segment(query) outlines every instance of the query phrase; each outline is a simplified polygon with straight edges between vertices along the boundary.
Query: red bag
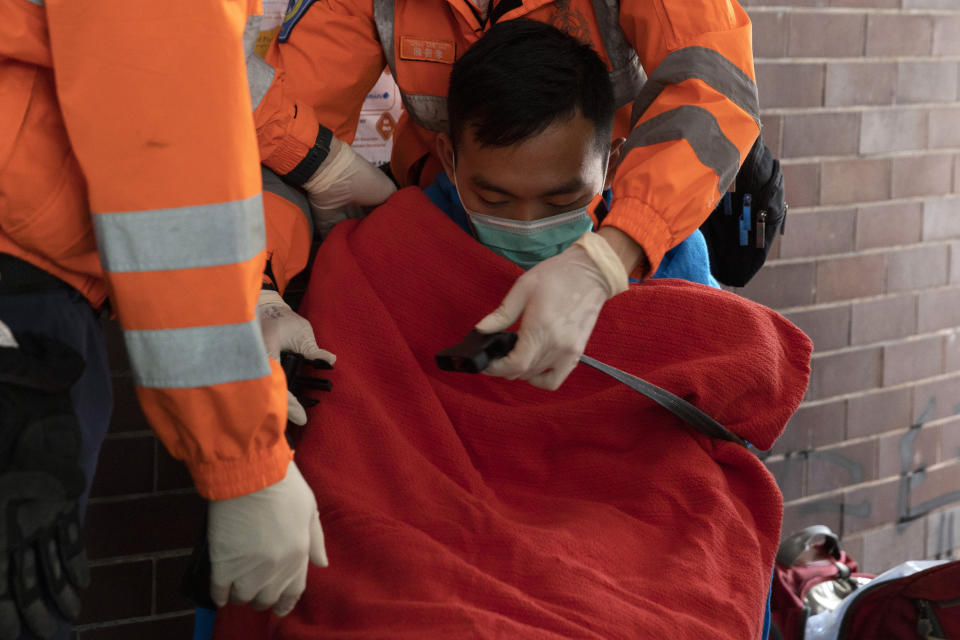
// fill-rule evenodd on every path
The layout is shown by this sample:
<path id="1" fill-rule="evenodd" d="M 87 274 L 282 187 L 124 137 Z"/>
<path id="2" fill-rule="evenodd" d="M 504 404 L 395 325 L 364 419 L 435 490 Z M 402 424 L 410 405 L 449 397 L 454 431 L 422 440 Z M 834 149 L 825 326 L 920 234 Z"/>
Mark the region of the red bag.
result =
<path id="1" fill-rule="evenodd" d="M 811 615 L 835 608 L 842 599 L 873 578 L 873 574 L 858 573 L 858 564 L 841 549 L 838 537 L 827 526 L 817 525 L 805 529 L 791 536 L 782 542 L 777 553 L 772 587 L 771 606 L 771 617 L 775 630 L 770 634 L 773 639 L 778 631 L 784 640 L 802 640 L 807 618 Z"/>
<path id="2" fill-rule="evenodd" d="M 885 639 L 924 640 L 960 638 L 960 560 L 940 565 L 897 579 L 879 583 L 866 589 L 850 605 L 841 622 L 838 640 L 881 640 Z"/>

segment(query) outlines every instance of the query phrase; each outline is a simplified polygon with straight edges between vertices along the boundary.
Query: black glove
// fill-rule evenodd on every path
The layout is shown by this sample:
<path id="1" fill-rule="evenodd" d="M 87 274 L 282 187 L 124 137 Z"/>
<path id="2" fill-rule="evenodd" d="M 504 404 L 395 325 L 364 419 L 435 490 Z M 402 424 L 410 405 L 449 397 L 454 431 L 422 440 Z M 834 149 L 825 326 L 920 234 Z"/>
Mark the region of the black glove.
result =
<path id="1" fill-rule="evenodd" d="M 16 640 L 25 628 L 42 639 L 52 637 L 58 625 L 51 604 L 68 620 L 76 620 L 81 604 L 76 590 L 89 585 L 89 571 L 82 542 L 78 501 L 85 487 L 85 478 L 79 463 L 82 437 L 69 396 L 70 388 L 81 375 L 84 364 L 78 353 L 58 341 L 34 334 L 17 334 L 18 347 L 0 347 L 0 520 L 0 640 Z"/>

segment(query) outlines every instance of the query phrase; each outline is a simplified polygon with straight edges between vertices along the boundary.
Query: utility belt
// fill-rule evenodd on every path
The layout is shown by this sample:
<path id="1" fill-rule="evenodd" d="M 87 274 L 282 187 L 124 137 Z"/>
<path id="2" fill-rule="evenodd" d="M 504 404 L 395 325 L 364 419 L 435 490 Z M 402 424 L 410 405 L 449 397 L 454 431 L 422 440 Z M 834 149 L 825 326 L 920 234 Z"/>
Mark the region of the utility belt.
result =
<path id="1" fill-rule="evenodd" d="M 73 289 L 69 284 L 41 269 L 23 260 L 8 254 L 0 253 L 0 294 L 12 294 L 33 293 L 59 289 Z"/>

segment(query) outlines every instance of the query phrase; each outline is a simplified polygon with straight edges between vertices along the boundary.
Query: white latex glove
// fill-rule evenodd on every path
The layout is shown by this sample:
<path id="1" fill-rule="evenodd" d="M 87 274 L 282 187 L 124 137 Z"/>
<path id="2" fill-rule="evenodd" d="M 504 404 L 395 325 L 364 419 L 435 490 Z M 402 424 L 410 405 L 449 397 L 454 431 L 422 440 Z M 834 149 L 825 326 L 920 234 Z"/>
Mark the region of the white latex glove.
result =
<path id="1" fill-rule="evenodd" d="M 312 210 L 336 209 L 350 203 L 366 206 L 380 205 L 396 190 L 394 183 L 382 172 L 357 153 L 348 145 L 334 136 L 331 141 L 329 153 L 316 171 L 302 186 L 307 191 Z"/>
<path id="2" fill-rule="evenodd" d="M 17 347 L 18 344 L 12 332 L 7 325 L 0 321 L 0 347 Z"/>
<path id="3" fill-rule="evenodd" d="M 518 279 L 497 309 L 479 322 L 475 328 L 482 333 L 504 331 L 523 315 L 516 345 L 506 357 L 493 361 L 484 372 L 491 375 L 524 380 L 537 387 L 554 390 L 560 386 L 576 366 L 584 350 L 603 305 L 608 299 L 626 290 L 628 286 L 628 275 L 622 263 L 605 239 L 597 233 L 588 232 L 562 253 L 539 263 Z"/>
<path id="4" fill-rule="evenodd" d="M 333 365 L 337 356 L 318 347 L 311 324 L 291 309 L 275 290 L 261 290 L 256 309 L 256 316 L 259 322 L 268 356 L 279 363 L 281 351 L 296 352 L 308 359 L 321 359 Z M 305 410 L 292 393 L 288 391 L 288 420 L 298 425 L 303 425 L 307 422 Z"/>
<path id="5" fill-rule="evenodd" d="M 224 606 L 228 601 L 237 604 L 251 603 L 254 609 L 261 610 L 271 607 L 277 615 L 283 616 L 291 611 L 305 589 L 308 561 L 319 567 L 328 567 L 323 534 L 314 495 L 292 460 L 282 481 L 253 493 L 234 498 L 210 502 L 208 512 L 208 539 L 211 563 L 211 597 L 218 606 Z"/>

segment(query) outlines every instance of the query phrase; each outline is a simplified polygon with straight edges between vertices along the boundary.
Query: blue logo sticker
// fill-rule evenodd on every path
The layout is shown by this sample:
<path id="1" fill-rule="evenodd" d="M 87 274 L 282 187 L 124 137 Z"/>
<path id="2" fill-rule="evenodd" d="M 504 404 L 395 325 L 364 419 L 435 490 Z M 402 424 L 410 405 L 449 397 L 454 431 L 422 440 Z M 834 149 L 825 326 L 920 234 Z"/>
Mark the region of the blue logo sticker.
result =
<path id="1" fill-rule="evenodd" d="M 279 42 L 286 42 L 288 39 L 293 28 L 310 6 L 316 0 L 289 0 L 287 10 L 278 37 Z"/>

